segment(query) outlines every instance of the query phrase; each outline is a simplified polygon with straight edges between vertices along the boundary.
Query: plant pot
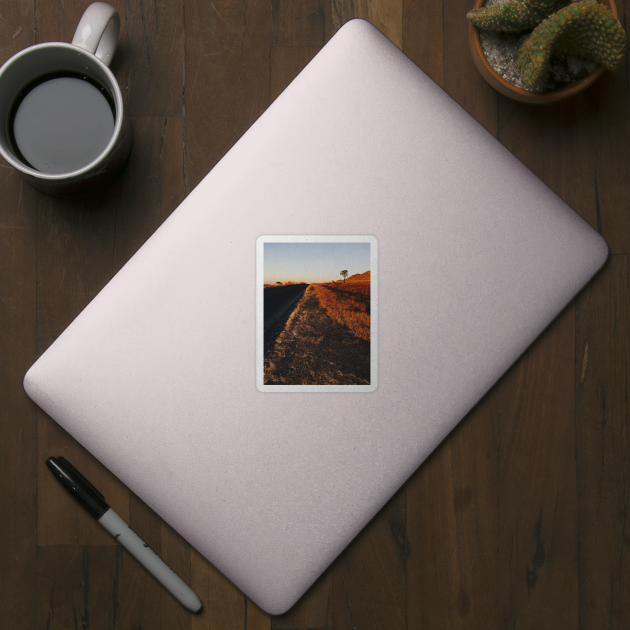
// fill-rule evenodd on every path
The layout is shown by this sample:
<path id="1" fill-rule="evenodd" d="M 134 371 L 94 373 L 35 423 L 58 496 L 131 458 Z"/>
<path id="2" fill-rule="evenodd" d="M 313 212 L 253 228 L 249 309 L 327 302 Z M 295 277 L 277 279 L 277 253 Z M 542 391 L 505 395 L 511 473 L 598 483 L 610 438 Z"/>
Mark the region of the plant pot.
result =
<path id="1" fill-rule="evenodd" d="M 603 67 L 598 65 L 590 74 L 583 79 L 561 87 L 544 92 L 532 92 L 516 86 L 499 75 L 490 64 L 485 55 L 482 48 L 478 28 L 469 22 L 468 29 L 469 46 L 474 63 L 482 76 L 493 88 L 502 94 L 514 100 L 530 103 L 541 104 L 559 101 L 574 95 L 586 89 L 600 78 L 605 71 Z M 618 19 L 618 12 L 614 0 L 601 0 L 600 4 L 608 7 Z M 476 0 L 474 8 L 478 9 L 484 7 L 484 0 Z"/>

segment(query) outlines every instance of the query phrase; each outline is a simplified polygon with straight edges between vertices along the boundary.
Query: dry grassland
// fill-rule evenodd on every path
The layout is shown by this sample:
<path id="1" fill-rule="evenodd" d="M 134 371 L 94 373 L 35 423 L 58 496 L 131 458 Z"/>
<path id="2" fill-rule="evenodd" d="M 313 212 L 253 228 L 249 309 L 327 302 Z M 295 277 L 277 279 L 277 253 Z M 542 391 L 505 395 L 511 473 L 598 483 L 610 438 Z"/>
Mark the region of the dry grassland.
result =
<path id="1" fill-rule="evenodd" d="M 319 302 L 334 321 L 345 326 L 356 336 L 361 339 L 370 341 L 370 282 L 354 282 L 354 283 L 314 285 L 314 289 Z"/>
<path id="2" fill-rule="evenodd" d="M 356 336 L 347 328 L 331 318 L 320 304 L 318 297 L 317 287 L 310 285 L 290 317 L 283 331 L 278 338 L 274 349 L 265 360 L 264 381 L 267 385 L 364 385 L 370 384 L 370 355 L 369 322 L 367 339 Z"/>

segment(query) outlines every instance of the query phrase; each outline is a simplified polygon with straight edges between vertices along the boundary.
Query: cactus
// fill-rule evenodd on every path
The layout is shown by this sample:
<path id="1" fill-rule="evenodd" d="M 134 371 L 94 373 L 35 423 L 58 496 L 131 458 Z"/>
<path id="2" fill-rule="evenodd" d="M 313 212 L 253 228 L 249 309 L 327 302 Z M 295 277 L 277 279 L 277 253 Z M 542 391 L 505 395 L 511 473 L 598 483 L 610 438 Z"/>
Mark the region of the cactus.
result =
<path id="1" fill-rule="evenodd" d="M 559 8 L 567 4 L 568 0 L 508 0 L 499 4 L 469 11 L 466 16 L 474 25 L 483 30 L 512 33 L 532 29 Z"/>
<path id="2" fill-rule="evenodd" d="M 625 32 L 614 14 L 607 8 L 595 2 L 586 0 L 568 5 L 541 22 L 523 42 L 519 49 L 517 60 L 517 68 L 526 84 L 533 85 L 542 79 L 548 67 L 549 60 L 554 53 L 568 54 L 600 64 L 609 70 L 613 70 L 618 67 L 624 56 L 627 40 Z"/>

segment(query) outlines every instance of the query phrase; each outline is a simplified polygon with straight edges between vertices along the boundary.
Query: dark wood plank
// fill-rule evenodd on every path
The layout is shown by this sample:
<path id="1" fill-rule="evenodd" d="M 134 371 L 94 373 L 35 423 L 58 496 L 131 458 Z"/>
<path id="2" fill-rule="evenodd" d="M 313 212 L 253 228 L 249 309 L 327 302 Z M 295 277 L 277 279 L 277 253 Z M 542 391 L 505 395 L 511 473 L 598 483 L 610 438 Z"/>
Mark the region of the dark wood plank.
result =
<path id="1" fill-rule="evenodd" d="M 410 548 L 406 532 L 406 488 L 403 487 L 340 555 L 332 566 L 332 626 L 335 630 L 372 629 L 404 630 L 407 625 L 406 569 Z"/>
<path id="2" fill-rule="evenodd" d="M 630 436 L 628 431 L 630 376 L 628 361 L 630 354 L 630 261 L 627 256 L 613 255 L 597 278 L 580 296 L 576 305 L 576 418 L 579 560 L 579 616 L 581 629 L 630 628 L 630 570 L 627 560 L 630 549 L 630 529 L 626 526 L 630 500 Z"/>
<path id="3" fill-rule="evenodd" d="M 256 0 L 245 3 L 236 3 L 231 0 L 222 0 L 213 3 L 197 2 L 186 6 L 185 21 L 185 117 L 186 191 L 191 191 L 269 105 L 269 48 L 271 41 L 271 12 L 268 2 Z"/>
<path id="4" fill-rule="evenodd" d="M 183 0 L 138 0 L 127 3 L 126 16 L 126 37 L 127 103 L 130 116 L 181 116 L 183 105 Z"/>
<path id="5" fill-rule="evenodd" d="M 321 49 L 321 47 L 292 47 L 286 48 L 276 47 L 270 49 L 270 101 L 275 100 L 280 94 L 290 83 L 304 68 Z"/>
<path id="6" fill-rule="evenodd" d="M 36 274 L 35 217 L 36 194 L 4 160 L 0 158 L 0 358 L 0 445 L 4 445 L 0 466 L 0 539 L 2 543 L 0 550 L 0 619 L 17 630 L 25 630 L 36 627 L 33 584 L 36 580 L 36 542 L 37 538 L 36 503 L 37 483 L 36 408 L 25 395 L 22 386 L 23 375 L 36 358 L 35 329 Z M 36 39 L 33 3 L 23 1 L 0 4 L 0 65 L 24 47 L 35 43 Z"/>
<path id="7" fill-rule="evenodd" d="M 428 0 L 403 0 L 402 14 L 402 50 L 409 57 L 440 86 L 444 87 L 443 30 L 443 10 L 442 1 Z"/>
<path id="8" fill-rule="evenodd" d="M 407 531 L 411 552 L 407 567 L 408 630 L 419 630 L 425 628 L 478 628 L 493 627 L 489 620 L 496 619 L 498 459 L 498 424 L 500 387 L 495 387 L 467 416 L 412 477 L 407 484 Z"/>
<path id="9" fill-rule="evenodd" d="M 499 97 L 499 140 L 540 178 L 578 212 L 597 228 L 594 154 L 592 150 L 590 124 L 586 124 L 592 116 L 598 117 L 592 95 L 579 95 L 575 100 L 554 104 L 541 108 L 531 105 L 513 102 L 506 98 Z M 523 142 L 523 133 L 528 133 L 527 142 Z"/>
<path id="10" fill-rule="evenodd" d="M 403 8 L 403 0 L 332 0 L 332 30 L 333 34 L 344 24 L 351 19 L 360 18 L 368 20 L 402 50 L 403 22 L 402 18 Z"/>
<path id="11" fill-rule="evenodd" d="M 26 0 L 18 0 L 14 2 L 4 2 L 2 5 L 2 20 L 0 20 L 0 64 L 2 64 L 13 55 L 26 47 L 37 43 L 36 24 L 34 6 L 33 2 Z"/>
<path id="12" fill-rule="evenodd" d="M 593 99 L 593 105 L 588 116 L 580 127 L 585 127 L 589 133 L 582 146 L 582 152 L 589 152 L 593 166 L 590 178 L 595 200 L 590 206 L 591 210 L 588 219 L 602 234 L 607 241 L 611 252 L 622 254 L 630 254 L 630 214 L 627 210 L 630 206 L 629 154 L 625 149 L 630 145 L 630 121 L 628 106 L 630 102 L 630 64 L 626 52 L 626 62 L 618 72 L 606 74 L 588 96 Z M 628 16 L 630 12 L 630 2 L 619 3 L 622 19 L 625 6 L 626 33 L 629 33 Z M 578 185 L 578 177 L 572 177 L 572 184 Z M 570 168 L 576 168 L 573 161 L 566 165 Z M 578 128 L 573 131 L 582 131 Z"/>
<path id="13" fill-rule="evenodd" d="M 36 560 L 35 550 L 37 530 L 36 511 L 37 479 L 36 407 L 27 397 L 22 386 L 23 375 L 37 358 L 35 339 L 36 265 L 35 235 L 36 231 L 36 194 L 4 160 L 0 160 L 0 273 L 0 388 L 0 442 L 3 446 L 0 467 L 0 493 L 1 499 L 0 534 L 0 588 L 3 594 L 0 598 L 0 618 L 13 621 L 13 627 L 19 630 L 33 627 L 31 586 L 35 578 Z"/>
<path id="14" fill-rule="evenodd" d="M 499 563 L 517 558 L 521 575 L 514 573 L 513 564 L 499 583 L 500 612 L 514 624 L 530 624 L 544 615 L 547 623 L 568 626 L 582 624 L 583 601 L 579 609 L 576 558 L 580 552 L 576 530 L 576 507 L 573 487 L 577 479 L 575 457 L 571 443 L 576 430 L 569 428 L 566 412 L 573 397 L 564 383 L 566 401 L 553 417 L 548 415 L 550 426 L 538 422 L 546 413 L 532 418 L 531 433 L 537 435 L 540 446 L 536 447 L 529 465 L 536 475 L 528 490 L 516 479 L 501 483 Z M 540 109 L 498 97 L 499 139 L 544 181 L 594 226 L 602 231 L 603 219 L 599 173 L 609 168 L 612 155 L 606 152 L 600 133 L 610 125 L 601 116 L 601 92 L 594 90 L 573 99 Z M 537 393 L 544 382 L 552 383 L 562 373 L 569 373 L 569 353 L 574 351 L 574 335 L 567 332 L 565 358 L 562 368 L 548 368 L 546 377 L 541 373 L 539 385 L 530 391 Z M 540 449 L 544 445 L 557 445 L 544 456 L 545 488 L 541 488 Z M 518 437 L 520 467 L 528 464 L 521 455 L 532 436 Z M 553 396 L 550 392 L 542 395 L 549 398 L 548 405 L 552 407 Z M 509 469 L 501 467 L 501 476 L 510 475 Z M 612 212 L 610 193 L 607 204 L 608 212 Z M 502 460 L 509 461 L 511 456 L 509 451 Z M 553 550 L 547 547 L 558 544 L 560 548 Z M 518 464 L 509 463 L 516 472 Z M 623 193 L 624 185 L 615 194 Z M 522 501 L 525 494 L 530 501 Z M 523 574 L 522 565 L 528 570 Z"/>
<path id="15" fill-rule="evenodd" d="M 112 244 L 114 240 L 116 208 L 119 199 L 122 185 L 119 179 L 107 191 L 73 200 L 60 200 L 40 195 L 37 202 L 38 236 L 37 245 L 38 253 L 37 340 L 38 353 L 45 351 L 56 338 L 103 287 L 112 276 Z"/>
<path id="16" fill-rule="evenodd" d="M 443 62 L 444 82 L 442 87 L 479 122 L 491 133 L 497 137 L 497 116 L 496 111 L 498 95 L 481 76 L 474 65 L 469 51 L 466 13 L 471 7 L 471 0 L 451 0 L 443 2 Z M 436 56 L 440 52 L 436 50 Z"/>
<path id="17" fill-rule="evenodd" d="M 598 87 L 568 101 L 541 108 L 515 103 L 499 96 L 499 139 L 554 190 L 608 239 L 612 251 L 627 251 L 627 223 L 618 210 L 628 198 L 628 181 L 619 171 L 627 168 L 627 156 L 621 157 L 617 150 L 617 139 L 612 139 L 613 132 L 622 142 L 628 135 L 627 116 L 621 115 L 622 103 L 627 102 L 627 83 L 621 75 L 603 77 Z M 594 582 L 583 574 L 584 558 L 591 558 L 593 539 L 588 536 L 575 540 L 574 507 L 567 502 L 573 480 L 567 474 L 575 468 L 566 451 L 565 481 L 561 483 L 548 481 L 558 486 L 559 506 L 565 505 L 566 516 L 557 519 L 566 533 L 562 559 L 557 567 L 553 601 L 540 600 L 540 592 L 547 593 L 549 588 L 537 590 L 525 608 L 514 610 L 509 589 L 503 591 L 504 605 L 512 611 L 514 621 L 539 619 L 546 606 L 553 614 L 545 617 L 551 623 L 554 615 L 560 624 L 559 603 L 563 598 L 568 606 L 564 623 L 571 619 L 582 627 L 600 627 L 597 623 L 585 625 L 589 596 Z M 542 550 L 557 527 L 550 523 L 551 497 L 546 497 L 547 507 L 541 506 L 540 523 L 535 517 L 535 504 L 531 505 L 526 519 L 529 532 L 523 531 L 530 539 L 530 556 L 532 531 Z M 581 422 L 586 420 L 578 395 L 576 410 L 578 462 L 585 447 L 590 472 L 604 465 L 602 450 L 595 456 L 580 439 Z M 578 487 L 577 500 L 580 513 L 588 512 L 588 503 L 581 489 L 590 482 L 577 472 Z M 575 609 L 578 573 L 574 553 L 580 558 L 579 611 Z M 511 550 L 504 539 L 502 550 L 504 558 L 520 547 L 521 554 L 526 552 L 517 542 Z M 607 366 L 603 364 L 597 376 L 597 362 L 594 368 L 595 378 L 606 378 Z M 606 608 L 599 591 L 591 600 Z M 573 373 L 576 367 L 570 368 L 567 360 L 561 371 Z M 588 422 L 592 428 L 601 420 L 601 414 Z M 578 333 L 577 352 L 583 352 L 585 341 L 580 342 Z M 533 567 L 536 550 L 529 560 L 528 571 Z M 591 561 L 590 570 L 597 573 L 597 564 Z M 548 458 L 552 461 L 558 456 L 549 450 Z M 545 523 L 554 530 L 544 534 Z M 567 440 L 571 440 L 570 429 L 566 426 Z M 538 573 L 528 573 L 532 582 Z M 580 355 L 574 359 L 579 370 Z M 619 384 L 620 391 L 627 390 L 627 386 Z M 508 478 L 506 488 L 515 484 Z"/>
<path id="18" fill-rule="evenodd" d="M 624 110 L 630 96 L 623 74 L 605 75 L 595 88 L 566 101 L 542 107 L 517 103 L 503 97 L 499 97 L 499 140 L 606 238 L 613 253 L 628 253 L 630 240 L 630 223 L 627 213 L 619 211 L 630 203 L 630 182 L 627 176 L 628 158 L 621 146 L 630 141 L 630 122 Z M 527 142 L 522 141 L 524 133 L 528 135 Z"/>
<path id="19" fill-rule="evenodd" d="M 38 549 L 38 570 L 37 579 L 33 587 L 38 596 L 34 609 L 36 613 L 37 621 L 32 628 L 45 628 L 49 630 L 67 630 L 71 628 L 87 628 L 99 630 L 109 630 L 114 627 L 114 618 L 117 611 L 116 548 L 110 547 L 64 545 L 51 547 L 42 547 Z"/>
<path id="20" fill-rule="evenodd" d="M 305 47 L 322 46 L 330 38 L 331 16 L 331 4 L 329 0 L 272 0 L 272 46 L 291 47 L 296 46 Z"/>
<path id="21" fill-rule="evenodd" d="M 245 621 L 245 630 L 270 630 L 271 626 L 270 620 L 270 616 L 249 599 L 250 598 L 245 597 L 245 606 L 246 610 Z"/>
<path id="22" fill-rule="evenodd" d="M 78 2 L 56 3 L 49 0 L 40 0 L 36 4 L 37 43 L 50 42 L 71 42 L 81 17 L 89 3 Z M 109 4 L 119 12 L 121 17 L 121 33 L 124 40 L 125 10 L 125 3 L 120 0 L 112 0 Z"/>
<path id="23" fill-rule="evenodd" d="M 577 514 L 575 446 L 574 325 L 574 308 L 571 304 L 506 375 L 500 385 L 499 464 L 497 591 L 497 624 L 509 628 L 576 628 L 578 623 L 577 558 L 577 533 L 575 525 Z"/>

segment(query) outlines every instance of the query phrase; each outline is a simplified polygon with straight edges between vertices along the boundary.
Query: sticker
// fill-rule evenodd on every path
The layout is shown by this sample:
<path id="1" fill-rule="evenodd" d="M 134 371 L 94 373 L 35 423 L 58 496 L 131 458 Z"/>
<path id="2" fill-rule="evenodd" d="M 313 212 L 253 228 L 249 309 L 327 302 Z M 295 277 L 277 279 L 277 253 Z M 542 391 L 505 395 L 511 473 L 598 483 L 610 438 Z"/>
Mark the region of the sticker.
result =
<path id="1" fill-rule="evenodd" d="M 336 235 L 328 236 L 283 235 L 258 237 L 256 244 L 256 323 L 257 345 L 256 368 L 257 389 L 262 392 L 374 392 L 377 387 L 377 241 L 373 236 Z"/>

